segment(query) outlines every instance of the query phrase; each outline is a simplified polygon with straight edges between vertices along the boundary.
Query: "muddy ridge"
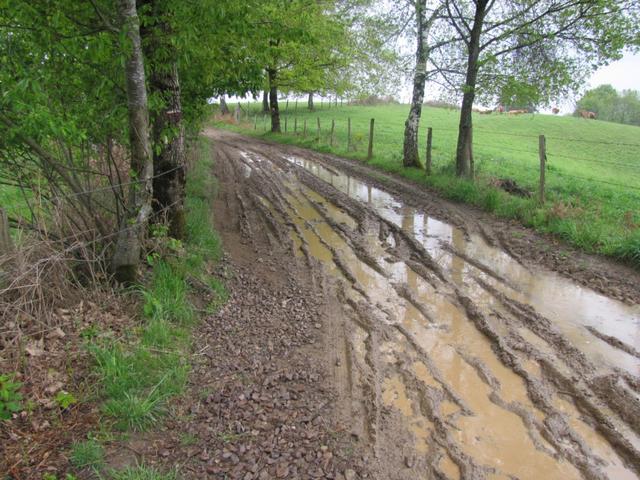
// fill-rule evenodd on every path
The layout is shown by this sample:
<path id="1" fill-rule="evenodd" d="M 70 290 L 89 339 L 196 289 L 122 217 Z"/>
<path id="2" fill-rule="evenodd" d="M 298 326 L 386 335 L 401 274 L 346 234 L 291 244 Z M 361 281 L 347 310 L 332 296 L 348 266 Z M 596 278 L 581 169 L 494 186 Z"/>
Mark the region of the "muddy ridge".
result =
<path id="1" fill-rule="evenodd" d="M 561 274 L 536 266 L 554 263 L 537 256 L 537 247 L 526 248 L 521 237 L 513 238 L 471 209 L 443 202 L 403 181 L 375 181 L 365 167 L 338 158 L 256 140 L 213 129 L 206 134 L 215 140 L 216 171 L 222 187 L 217 221 L 240 234 L 243 243 L 229 247 L 241 256 L 243 250 L 288 252 L 288 263 L 305 272 L 318 297 L 324 299 L 321 354 L 338 398 L 337 421 L 346 424 L 358 448 L 370 454 L 370 460 L 360 473 L 381 479 L 572 478 L 603 479 L 637 479 L 640 474 L 639 326 L 638 275 L 595 260 L 593 268 L 567 266 Z M 600 278 L 594 289 L 585 288 L 589 278 Z"/>

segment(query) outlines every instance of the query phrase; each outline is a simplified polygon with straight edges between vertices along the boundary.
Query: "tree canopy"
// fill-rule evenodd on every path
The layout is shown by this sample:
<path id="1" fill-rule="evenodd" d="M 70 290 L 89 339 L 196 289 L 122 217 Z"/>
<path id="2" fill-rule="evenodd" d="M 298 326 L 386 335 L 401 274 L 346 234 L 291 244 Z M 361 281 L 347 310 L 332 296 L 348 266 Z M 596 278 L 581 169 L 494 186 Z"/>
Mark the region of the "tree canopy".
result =
<path id="1" fill-rule="evenodd" d="M 584 94 L 578 101 L 576 107 L 576 114 L 581 110 L 590 111 L 596 113 L 598 119 L 619 123 L 640 126 L 640 92 L 633 90 L 624 90 L 621 92 L 616 91 L 611 85 L 601 85 L 593 89 L 588 90 Z"/>

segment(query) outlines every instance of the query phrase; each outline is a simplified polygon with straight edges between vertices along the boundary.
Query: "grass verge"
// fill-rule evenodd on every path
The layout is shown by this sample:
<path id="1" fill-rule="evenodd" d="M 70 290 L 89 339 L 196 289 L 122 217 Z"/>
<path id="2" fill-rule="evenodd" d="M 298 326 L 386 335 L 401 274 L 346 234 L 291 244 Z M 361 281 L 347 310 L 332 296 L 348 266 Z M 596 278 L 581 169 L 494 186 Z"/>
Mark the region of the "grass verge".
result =
<path id="1" fill-rule="evenodd" d="M 187 238 L 184 243 L 168 238 L 162 229 L 154 233 L 157 250 L 147 258 L 152 268 L 150 280 L 139 289 L 144 302 L 142 320 L 136 328 L 116 338 L 114 332 L 101 332 L 90 343 L 89 350 L 94 361 L 94 367 L 104 422 L 108 427 L 123 431 L 141 431 L 154 427 L 170 407 L 170 400 L 184 391 L 190 367 L 191 330 L 197 324 L 199 311 L 192 301 L 190 285 L 195 281 L 209 286 L 213 299 L 206 309 L 210 311 L 219 307 L 226 297 L 224 287 L 220 281 L 207 273 L 207 267 L 220 258 L 221 244 L 213 228 L 210 203 L 215 190 L 214 178 L 211 173 L 212 162 L 208 140 L 200 138 L 194 160 L 187 178 Z M 101 444 L 91 439 L 73 446 L 71 458 L 76 467 L 99 471 L 102 467 L 103 456 Z M 173 474 L 164 475 L 142 466 L 117 472 L 109 472 L 108 477 L 116 479 L 165 479 L 176 478 Z"/>
<path id="2" fill-rule="evenodd" d="M 504 218 L 514 219 L 541 232 L 555 234 L 574 246 L 587 252 L 604 254 L 640 268 L 640 143 L 637 139 L 640 129 L 636 127 L 570 117 L 543 115 L 477 115 L 474 119 L 474 154 L 476 162 L 477 180 L 473 182 L 455 178 L 453 166 L 457 131 L 458 111 L 439 108 L 424 108 L 419 138 L 421 142 L 426 138 L 426 127 L 433 127 L 433 174 L 428 176 L 421 169 L 406 169 L 402 167 L 402 137 L 408 107 L 404 105 L 326 107 L 310 112 L 301 107 L 284 112 L 281 120 L 282 128 L 287 120 L 287 132 L 279 134 L 266 133 L 270 121 L 259 116 L 259 104 L 251 104 L 248 118 L 237 126 L 229 121 L 214 121 L 215 126 L 288 144 L 293 144 L 362 161 L 366 159 L 369 119 L 375 118 L 374 155 L 369 164 L 384 171 L 397 174 L 438 191 L 443 197 L 477 206 Z M 546 203 L 542 206 L 537 202 L 536 191 L 539 177 L 538 134 L 547 135 Z M 495 178 L 511 178 L 534 195 L 530 198 L 511 195 L 493 186 Z M 347 148 L 347 119 L 351 119 L 351 148 Z M 330 137 L 331 123 L 335 122 L 333 142 Z M 318 118 L 321 128 L 318 136 Z"/>

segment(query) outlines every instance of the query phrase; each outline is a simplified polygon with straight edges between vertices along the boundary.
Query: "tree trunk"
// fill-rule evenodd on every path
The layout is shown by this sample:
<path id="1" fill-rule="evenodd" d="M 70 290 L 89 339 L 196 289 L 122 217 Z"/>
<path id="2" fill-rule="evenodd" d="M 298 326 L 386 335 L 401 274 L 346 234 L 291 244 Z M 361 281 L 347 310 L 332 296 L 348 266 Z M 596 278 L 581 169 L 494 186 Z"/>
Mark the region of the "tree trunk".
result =
<path id="1" fill-rule="evenodd" d="M 130 185 L 127 203 L 128 214 L 124 216 L 117 238 L 116 246 L 112 259 L 112 268 L 116 280 L 123 283 L 131 283 L 137 279 L 137 270 L 141 254 L 142 243 L 152 209 L 153 180 L 153 164 L 149 134 L 149 119 L 143 55 L 140 34 L 140 26 L 135 0 L 119 0 L 118 9 L 123 35 L 128 41 L 129 45 L 124 45 L 122 51 L 126 52 L 125 65 L 125 73 L 129 123 L 129 132 L 131 156 L 131 181 L 135 182 Z"/>
<path id="2" fill-rule="evenodd" d="M 428 29 L 425 29 L 425 18 L 426 0 L 417 0 L 415 3 L 415 9 L 417 33 L 416 60 L 416 65 L 413 82 L 413 92 L 409 115 L 405 123 L 403 154 L 403 163 L 404 167 L 421 167 L 419 158 L 418 141 L 419 126 L 425 89 L 427 58 L 428 54 L 427 45 L 427 40 Z"/>
<path id="3" fill-rule="evenodd" d="M 220 110 L 222 115 L 228 115 L 230 112 L 224 95 L 223 94 L 220 98 Z"/>
<path id="4" fill-rule="evenodd" d="M 165 101 L 164 107 L 154 115 L 153 130 L 154 156 L 153 160 L 155 176 L 153 183 L 153 208 L 159 219 L 166 216 L 169 228 L 169 235 L 182 241 L 185 237 L 186 220 L 184 207 L 186 175 L 185 169 L 184 126 L 182 121 L 181 102 L 181 94 L 177 66 L 175 62 L 167 73 L 153 71 L 151 75 L 150 87 L 161 94 Z"/>
<path id="5" fill-rule="evenodd" d="M 475 95 L 475 90 L 479 66 L 478 63 L 480 51 L 480 41 L 488 0 L 477 0 L 473 26 L 469 37 L 467 70 L 465 84 L 463 88 L 463 99 L 461 108 L 458 139 L 456 154 L 456 175 L 462 177 L 474 178 L 474 164 L 472 148 L 472 112 Z"/>
<path id="6" fill-rule="evenodd" d="M 153 207 L 156 221 L 167 220 L 169 228 L 169 235 L 178 239 L 185 239 L 185 214 L 184 210 L 185 180 L 184 126 L 182 121 L 180 84 L 176 61 L 177 53 L 174 46 L 166 40 L 172 34 L 168 25 L 163 19 L 167 15 L 162 0 L 138 0 L 138 5 L 150 6 L 150 15 L 159 20 L 151 26 L 141 26 L 140 31 L 143 43 L 143 51 L 150 66 L 149 90 L 158 98 L 162 99 L 162 105 L 151 114 L 152 126 L 153 160 L 155 177 L 153 183 Z M 221 95 L 221 108 L 226 106 L 225 97 Z M 157 60 L 157 52 L 162 52 L 163 58 Z"/>
<path id="7" fill-rule="evenodd" d="M 262 103 L 262 107 L 263 113 L 269 113 L 270 111 L 269 98 L 269 92 L 266 88 L 263 92 Z"/>
<path id="8" fill-rule="evenodd" d="M 271 113 L 271 132 L 281 133 L 280 121 L 279 108 L 277 94 L 277 70 L 269 68 L 268 71 L 269 89 L 270 115 Z"/>
<path id="9" fill-rule="evenodd" d="M 313 96 L 313 92 L 309 92 L 308 95 L 308 109 L 309 111 L 313 111 L 314 109 L 314 103 Z"/>

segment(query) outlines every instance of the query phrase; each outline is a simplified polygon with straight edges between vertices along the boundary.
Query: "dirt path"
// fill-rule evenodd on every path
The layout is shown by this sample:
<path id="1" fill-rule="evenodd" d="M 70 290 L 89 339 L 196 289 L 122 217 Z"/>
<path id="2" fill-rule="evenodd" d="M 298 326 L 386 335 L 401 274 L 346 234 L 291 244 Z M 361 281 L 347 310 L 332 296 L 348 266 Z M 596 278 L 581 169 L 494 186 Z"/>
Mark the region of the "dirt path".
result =
<path id="1" fill-rule="evenodd" d="M 500 223 L 471 209 L 444 202 L 405 182 L 385 177 L 353 162 L 296 148 L 273 144 L 227 132 L 212 130 L 205 133 L 216 141 L 216 172 L 222 189 L 216 206 L 217 224 L 233 261 L 268 285 L 287 285 L 312 302 L 319 343 L 290 350 L 317 364 L 321 383 L 338 397 L 327 425 L 345 425 L 350 435 L 341 435 L 335 448 L 344 471 L 352 461 L 359 475 L 381 479 L 480 478 L 616 479 L 637 478 L 640 473 L 640 339 L 639 274 L 585 255 L 567 259 L 557 273 L 539 266 L 560 263 L 553 246 L 523 230 Z M 315 473 L 331 478 L 340 468 Z M 277 355 L 286 366 L 288 350 Z"/>

